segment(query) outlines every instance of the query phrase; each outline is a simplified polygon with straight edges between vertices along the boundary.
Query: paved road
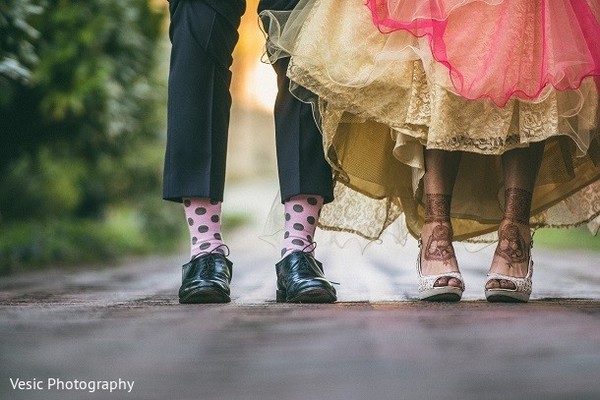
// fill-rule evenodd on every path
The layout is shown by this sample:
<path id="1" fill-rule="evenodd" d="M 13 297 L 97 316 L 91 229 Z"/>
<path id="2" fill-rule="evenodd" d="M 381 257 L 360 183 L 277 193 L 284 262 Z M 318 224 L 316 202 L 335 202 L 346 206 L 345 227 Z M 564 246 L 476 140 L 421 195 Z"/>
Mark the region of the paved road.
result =
<path id="1" fill-rule="evenodd" d="M 492 248 L 474 252 L 461 246 L 457 248 L 468 288 L 461 304 L 426 304 L 416 301 L 414 262 L 417 253 L 413 241 L 402 247 L 390 241 L 365 249 L 352 242 L 343 249 L 321 243 L 318 251 L 330 279 L 339 282 L 339 303 L 332 305 L 287 305 L 274 303 L 274 258 L 278 250 L 256 237 L 275 193 L 269 180 L 231 187 L 225 213 L 249 212 L 253 219 L 247 227 L 228 236 L 234 264 L 233 303 L 225 305 L 180 306 L 175 296 L 179 283 L 179 265 L 185 261 L 185 255 L 128 260 L 113 266 L 91 267 L 76 271 L 48 271 L 4 278 L 0 283 L 0 399 L 225 399 L 229 400 L 394 399 L 600 399 L 600 275 L 595 254 L 558 253 L 537 248 L 533 301 L 526 305 L 487 304 L 483 299 L 483 279 Z M 82 390 L 91 381 L 117 381 L 134 381 L 132 390 Z M 12 389 L 18 378 L 39 386 L 36 390 Z M 47 386 L 61 379 L 65 389 Z"/>

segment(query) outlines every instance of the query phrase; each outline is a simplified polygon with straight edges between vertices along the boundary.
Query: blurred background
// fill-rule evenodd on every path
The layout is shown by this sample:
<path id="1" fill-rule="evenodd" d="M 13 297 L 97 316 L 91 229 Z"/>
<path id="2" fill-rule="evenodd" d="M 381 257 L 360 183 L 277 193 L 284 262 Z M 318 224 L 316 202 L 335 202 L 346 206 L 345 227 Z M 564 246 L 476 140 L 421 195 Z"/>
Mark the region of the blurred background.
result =
<path id="1" fill-rule="evenodd" d="M 161 180 L 166 128 L 166 84 L 169 52 L 167 0 L 88 0 L 84 1 L 52 0 L 3 0 L 0 4 L 0 234 L 0 275 L 41 267 L 106 261 L 125 256 L 179 251 L 186 246 L 187 232 L 180 205 L 161 201 Z M 257 0 L 248 0 L 248 7 L 240 28 L 240 39 L 234 56 L 232 93 L 234 100 L 228 164 L 228 185 L 258 178 L 276 180 L 271 108 L 276 94 L 275 78 L 270 66 L 260 62 L 264 41 L 256 14 Z M 544 230 L 536 235 L 536 240 L 546 245 L 600 249 L 600 243 L 583 228 L 568 231 Z M 223 229 L 235 229 L 235 225 L 244 223 L 244 214 L 223 219 L 230 224 Z"/>
<path id="2" fill-rule="evenodd" d="M 0 222 L 0 273 L 5 274 L 31 268 L 111 260 L 121 256 L 175 251 L 186 245 L 187 231 L 180 206 L 161 200 L 162 167 L 166 132 L 166 86 L 169 58 L 167 0 L 90 0 L 82 1 L 34 0 L 3 0 L 0 5 Z M 256 176 L 276 178 L 271 110 L 276 90 L 274 76 L 270 66 L 260 62 L 264 41 L 255 10 L 259 0 L 250 0 L 240 30 L 241 38 L 236 49 L 232 91 L 234 99 L 230 148 L 227 179 L 234 182 Z M 227 218 L 232 226 L 244 222 L 243 215 Z"/>

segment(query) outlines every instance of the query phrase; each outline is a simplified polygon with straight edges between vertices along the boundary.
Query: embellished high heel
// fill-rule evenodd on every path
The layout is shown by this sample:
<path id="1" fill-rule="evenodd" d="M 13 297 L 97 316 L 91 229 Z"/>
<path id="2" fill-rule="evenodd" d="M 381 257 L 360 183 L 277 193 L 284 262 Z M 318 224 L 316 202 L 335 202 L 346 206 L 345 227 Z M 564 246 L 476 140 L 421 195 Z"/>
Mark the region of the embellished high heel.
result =
<path id="1" fill-rule="evenodd" d="M 513 289 L 499 288 L 485 288 L 485 295 L 488 302 L 520 302 L 524 303 L 529 301 L 530 295 L 532 291 L 532 282 L 533 262 L 530 253 L 528 260 L 528 269 L 526 277 L 517 277 L 496 273 L 488 273 L 485 287 L 492 280 L 504 280 L 509 281 L 514 284 L 515 288 Z"/>
<path id="2" fill-rule="evenodd" d="M 460 300 L 464 291 L 465 286 L 462 276 L 460 272 L 447 272 L 435 275 L 423 275 L 421 271 L 421 253 L 420 250 L 417 258 L 418 288 L 419 296 L 420 300 L 427 301 L 456 302 Z M 459 280 L 461 284 L 460 287 L 448 285 L 444 286 L 434 286 L 437 280 L 445 277 L 449 279 L 453 278 Z M 421 241 L 419 241 L 419 247 L 421 247 Z"/>
<path id="3" fill-rule="evenodd" d="M 524 303 L 528 302 L 532 291 L 532 284 L 533 262 L 531 255 L 531 249 L 533 246 L 533 239 L 530 244 L 528 259 L 528 269 L 525 277 L 517 277 L 496 273 L 488 273 L 485 285 L 485 295 L 488 302 L 507 302 L 512 303 L 519 302 Z M 487 288 L 487 284 L 493 280 L 505 280 L 511 282 L 515 287 L 514 289 L 498 288 Z"/>

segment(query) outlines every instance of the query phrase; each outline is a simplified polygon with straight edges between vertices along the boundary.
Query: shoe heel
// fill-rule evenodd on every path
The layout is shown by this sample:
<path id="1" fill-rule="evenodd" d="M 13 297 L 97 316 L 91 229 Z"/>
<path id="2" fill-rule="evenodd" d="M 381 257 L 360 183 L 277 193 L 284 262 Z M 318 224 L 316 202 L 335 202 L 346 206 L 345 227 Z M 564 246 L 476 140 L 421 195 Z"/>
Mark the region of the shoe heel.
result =
<path id="1" fill-rule="evenodd" d="M 286 291 L 282 290 L 276 290 L 276 302 L 279 303 L 285 303 L 287 300 L 287 296 Z"/>

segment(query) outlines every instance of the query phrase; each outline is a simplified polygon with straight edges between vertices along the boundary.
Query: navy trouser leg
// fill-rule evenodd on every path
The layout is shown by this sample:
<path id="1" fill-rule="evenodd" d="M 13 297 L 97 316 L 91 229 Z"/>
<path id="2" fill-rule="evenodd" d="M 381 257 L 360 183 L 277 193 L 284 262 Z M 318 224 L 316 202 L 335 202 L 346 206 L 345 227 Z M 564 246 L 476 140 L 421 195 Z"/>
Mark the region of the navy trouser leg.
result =
<path id="1" fill-rule="evenodd" d="M 276 62 L 273 66 L 277 74 L 278 92 L 274 112 L 275 116 L 278 168 L 281 197 L 282 202 L 298 194 L 314 194 L 321 195 L 327 203 L 333 200 L 333 192 L 332 171 L 325 159 L 322 144 L 322 136 L 315 123 L 311 106 L 296 99 L 289 91 L 289 80 L 286 75 L 289 59 L 283 59 Z M 269 10 L 292 10 L 297 4 L 299 0 L 261 0 L 258 7 L 258 11 Z"/>
<path id="2" fill-rule="evenodd" d="M 202 0 L 175 0 L 170 2 L 171 23 L 169 32 L 172 45 L 168 90 L 168 121 L 163 190 L 163 198 L 180 202 L 182 197 L 208 197 L 215 200 L 222 200 L 225 176 L 227 142 L 231 102 L 230 92 L 232 52 L 238 39 L 237 27 L 242 14 L 225 18 Z"/>
<path id="3" fill-rule="evenodd" d="M 239 7 L 224 7 L 225 3 L 213 2 L 211 6 L 203 0 L 171 0 L 170 5 L 171 20 L 170 33 L 172 47 L 169 83 L 167 146 L 165 160 L 163 198 L 180 202 L 182 197 L 208 197 L 214 200 L 222 200 L 225 175 L 226 155 L 231 100 L 230 91 L 232 53 L 238 38 L 237 30 L 243 9 Z M 279 90 L 275 107 L 275 116 L 278 168 L 282 201 L 299 194 L 315 194 L 323 196 L 327 203 L 333 199 L 331 169 L 323 157 L 322 138 L 314 122 L 311 107 L 299 101 L 289 93 L 289 81 L 286 76 L 287 60 L 282 60 L 274 66 L 277 73 Z M 289 9 L 298 1 L 294 0 L 277 0 L 274 9 Z M 261 7 L 271 3 L 263 0 Z"/>
<path id="4" fill-rule="evenodd" d="M 322 136 L 315 123 L 311 106 L 296 99 L 289 91 L 289 80 L 286 75 L 289 59 L 282 59 L 274 64 L 278 82 L 278 93 L 274 110 L 276 134 L 278 168 L 281 198 L 282 202 L 298 194 L 306 194 L 321 195 L 326 203 L 333 201 L 333 187 L 331 166 L 325 160 L 322 142 Z"/>

